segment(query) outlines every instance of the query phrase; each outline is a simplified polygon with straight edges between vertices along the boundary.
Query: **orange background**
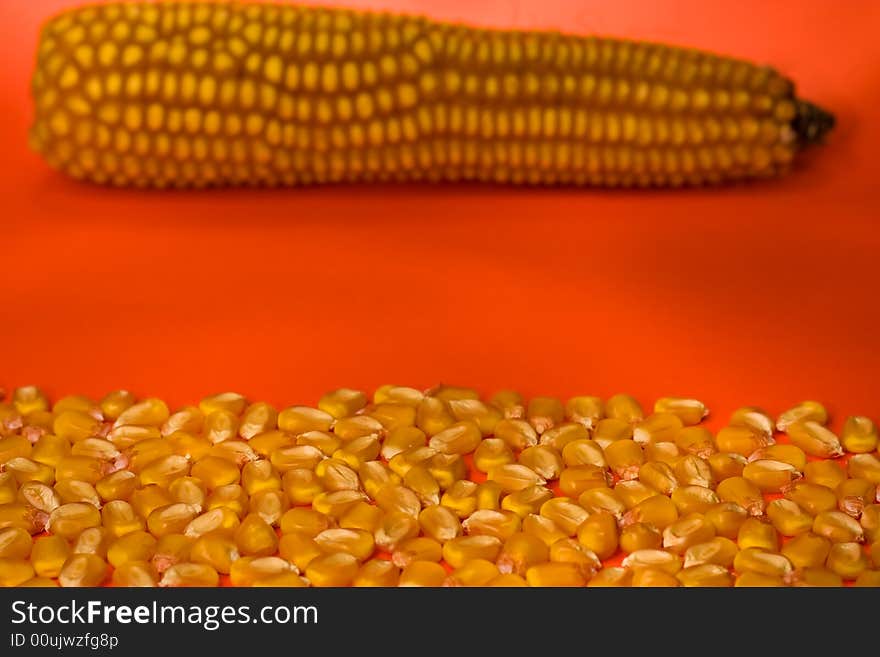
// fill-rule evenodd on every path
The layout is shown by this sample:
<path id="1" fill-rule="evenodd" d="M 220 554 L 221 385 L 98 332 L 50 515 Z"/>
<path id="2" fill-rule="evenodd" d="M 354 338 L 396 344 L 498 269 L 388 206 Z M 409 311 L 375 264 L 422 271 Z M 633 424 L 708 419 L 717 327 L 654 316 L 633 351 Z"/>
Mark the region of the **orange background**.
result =
<path id="1" fill-rule="evenodd" d="M 797 80 L 801 94 L 836 112 L 840 124 L 827 145 L 808 154 L 794 173 L 782 181 L 721 189 L 649 193 L 518 189 L 483 186 L 376 186 L 154 193 L 102 189 L 72 182 L 49 170 L 25 145 L 31 110 L 28 89 L 39 23 L 71 0 L 0 0 L 2 121 L 0 275 L 0 386 L 40 383 L 53 397 L 77 391 L 97 396 L 117 386 L 165 398 L 174 406 L 226 388 L 281 405 L 315 402 L 324 390 L 344 385 L 371 389 L 386 381 L 425 387 L 440 381 L 473 385 L 485 392 L 511 386 L 528 395 L 631 392 L 647 403 L 664 394 L 698 395 L 715 411 L 716 423 L 739 404 L 761 404 L 774 413 L 804 397 L 820 398 L 840 414 L 859 412 L 880 418 L 879 280 L 877 196 L 880 144 L 880 3 L 863 1 L 545 0 L 348 0 L 347 6 L 403 10 L 494 26 L 537 27 L 667 41 L 771 63 Z"/>

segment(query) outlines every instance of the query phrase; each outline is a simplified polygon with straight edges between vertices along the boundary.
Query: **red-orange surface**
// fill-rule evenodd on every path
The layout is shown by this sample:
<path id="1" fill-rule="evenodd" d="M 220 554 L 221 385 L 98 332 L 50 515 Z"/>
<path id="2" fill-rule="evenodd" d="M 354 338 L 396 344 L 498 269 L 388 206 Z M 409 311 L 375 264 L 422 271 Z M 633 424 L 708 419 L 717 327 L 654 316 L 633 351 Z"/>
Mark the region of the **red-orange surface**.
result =
<path id="1" fill-rule="evenodd" d="M 774 413 L 806 396 L 825 400 L 833 411 L 879 416 L 880 326 L 877 203 L 880 142 L 880 5 L 872 0 L 792 0 L 713 3 L 700 0 L 484 0 L 347 0 L 350 7 L 403 10 L 485 25 L 545 28 L 667 41 L 771 63 L 797 80 L 802 95 L 836 112 L 840 123 L 826 146 L 815 150 L 783 181 L 720 189 L 645 193 L 497 188 L 488 186 L 385 186 L 163 193 L 109 190 L 72 182 L 51 171 L 25 145 L 32 110 L 28 90 L 39 23 L 57 10 L 78 4 L 70 0 L 4 0 L 0 5 L 1 108 L 0 386 L 39 383 L 54 397 L 75 391 L 98 396 L 116 386 L 165 397 L 172 405 L 226 388 L 279 404 L 314 403 L 322 391 L 342 385 L 371 389 L 386 381 L 426 387 L 439 381 L 460 382 L 489 391 L 505 385 L 529 394 L 631 393 L 648 403 L 661 394 L 697 395 L 722 417 L 739 404 L 758 403 Z"/>

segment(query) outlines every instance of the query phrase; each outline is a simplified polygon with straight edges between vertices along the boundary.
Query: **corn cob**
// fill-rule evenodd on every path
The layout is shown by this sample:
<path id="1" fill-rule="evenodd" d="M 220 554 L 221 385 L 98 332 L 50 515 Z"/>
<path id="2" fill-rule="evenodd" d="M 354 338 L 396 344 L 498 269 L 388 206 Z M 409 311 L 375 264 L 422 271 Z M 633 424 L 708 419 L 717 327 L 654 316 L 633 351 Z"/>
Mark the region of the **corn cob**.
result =
<path id="1" fill-rule="evenodd" d="M 477 29 L 408 16 L 282 5 L 201 1 L 109 4 L 67 11 L 47 23 L 42 32 L 32 87 L 37 112 L 29 139 L 50 165 L 78 179 L 114 185 L 147 187 L 268 186 L 333 182 L 474 180 L 516 184 L 622 186 L 683 186 L 776 176 L 786 171 L 802 146 L 820 140 L 833 124 L 833 116 L 795 97 L 792 83 L 771 68 L 692 50 L 616 39 L 572 36 L 558 33 Z"/>

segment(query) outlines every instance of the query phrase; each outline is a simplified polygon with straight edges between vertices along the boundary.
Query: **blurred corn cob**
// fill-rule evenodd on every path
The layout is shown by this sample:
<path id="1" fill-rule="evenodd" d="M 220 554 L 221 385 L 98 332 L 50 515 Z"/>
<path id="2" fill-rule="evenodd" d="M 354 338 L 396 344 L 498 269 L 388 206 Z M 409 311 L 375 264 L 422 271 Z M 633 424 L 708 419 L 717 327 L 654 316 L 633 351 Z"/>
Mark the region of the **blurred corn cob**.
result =
<path id="1" fill-rule="evenodd" d="M 776 176 L 786 171 L 802 146 L 817 141 L 834 125 L 831 115 L 795 97 L 792 83 L 771 68 L 691 50 L 629 41 L 538 32 L 483 30 L 407 16 L 265 4 L 206 2 L 112 3 L 68 11 L 50 21 L 42 31 L 33 83 L 36 112 L 30 143 L 53 166 L 76 178 L 117 185 L 194 187 L 224 185 L 285 185 L 346 181 L 478 180 L 511 183 L 619 186 L 680 186 Z"/>

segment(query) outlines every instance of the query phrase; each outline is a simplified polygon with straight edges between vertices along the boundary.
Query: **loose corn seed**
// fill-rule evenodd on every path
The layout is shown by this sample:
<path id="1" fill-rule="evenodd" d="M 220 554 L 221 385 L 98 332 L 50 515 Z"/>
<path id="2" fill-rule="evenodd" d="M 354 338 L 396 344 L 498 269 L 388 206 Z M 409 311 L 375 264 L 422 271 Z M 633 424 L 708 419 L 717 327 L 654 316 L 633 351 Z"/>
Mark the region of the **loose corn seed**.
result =
<path id="1" fill-rule="evenodd" d="M 686 425 L 694 425 L 698 424 L 710 413 L 704 404 L 698 400 L 679 397 L 663 397 L 656 401 L 654 407 L 654 413 L 670 413 L 675 415 Z"/>
<path id="2" fill-rule="evenodd" d="M 676 576 L 683 587 L 729 587 L 733 585 L 733 578 L 727 568 L 713 563 L 706 563 L 704 564 L 687 567 L 677 573 Z"/>
<path id="3" fill-rule="evenodd" d="M 878 431 L 876 426 L 871 419 L 863 416 L 850 416 L 846 420 L 840 436 L 841 444 L 847 452 L 861 454 L 875 451 L 878 446 Z"/>
<path id="4" fill-rule="evenodd" d="M 839 510 L 856 518 L 859 518 L 865 506 L 873 502 L 876 494 L 876 486 L 871 482 L 865 479 L 851 478 L 840 483 L 835 491 L 837 497 Z"/>
<path id="5" fill-rule="evenodd" d="M 604 453 L 599 445 L 594 441 L 590 439 L 578 439 L 566 443 L 562 450 L 562 457 L 565 466 L 572 467 L 583 465 L 592 465 L 603 469 L 607 467 Z"/>
<path id="6" fill-rule="evenodd" d="M 186 536 L 182 534 L 169 534 L 162 537 L 158 540 L 154 554 L 150 561 L 158 573 L 163 573 L 174 565 L 187 562 L 192 546 L 195 541 L 193 537 Z"/>
<path id="7" fill-rule="evenodd" d="M 659 569 L 653 568 L 643 568 L 637 570 L 633 573 L 632 582 L 632 587 L 648 587 L 652 588 L 663 587 L 678 587 L 680 584 L 678 579 L 674 576 Z"/>
<path id="8" fill-rule="evenodd" d="M 523 518 L 528 515 L 538 513 L 544 503 L 553 498 L 553 492 L 549 489 L 543 486 L 531 486 L 518 491 L 514 492 L 504 497 L 501 501 L 501 508 L 505 510 L 510 511 Z"/>
<path id="9" fill-rule="evenodd" d="M 150 564 L 145 561 L 129 561 L 114 569 L 111 579 L 113 586 L 118 587 L 154 587 L 158 586 L 158 576 L 155 570 Z"/>
<path id="10" fill-rule="evenodd" d="M 486 586 L 501 574 L 498 567 L 493 563 L 489 561 L 480 559 L 474 559 L 463 566 L 453 571 L 444 581 L 444 586 Z"/>
<path id="11" fill-rule="evenodd" d="M 682 419 L 677 415 L 671 412 L 655 412 L 636 425 L 633 430 L 633 439 L 643 445 L 666 442 L 675 443 L 675 437 L 684 425 Z"/>
<path id="12" fill-rule="evenodd" d="M 747 427 L 759 435 L 764 436 L 766 440 L 772 440 L 775 427 L 774 423 L 770 416 L 763 410 L 759 408 L 751 406 L 748 406 L 737 409 L 732 413 L 729 421 L 729 425 L 735 427 Z"/>
<path id="13" fill-rule="evenodd" d="M 750 515 L 758 516 L 763 514 L 765 506 L 765 501 L 760 489 L 748 480 L 742 477 L 730 477 L 720 482 L 716 490 L 719 497 L 722 501 L 735 503 L 746 509 Z"/>
<path id="14" fill-rule="evenodd" d="M 700 513 L 706 513 L 712 508 L 716 506 L 720 501 L 714 490 L 700 486 L 693 485 L 679 487 L 672 491 L 670 498 L 678 511 L 679 515 L 684 515 L 695 512 Z"/>
<path id="15" fill-rule="evenodd" d="M 444 568 L 438 563 L 422 561 L 414 561 L 400 572 L 399 582 L 398 586 L 405 587 L 438 587 L 443 585 L 447 578 L 447 574 Z"/>
<path id="16" fill-rule="evenodd" d="M 715 438 L 715 442 L 719 451 L 729 453 L 738 454 L 744 457 L 748 457 L 756 451 L 765 447 L 769 444 L 767 434 L 756 432 L 751 426 L 727 426 L 719 430 Z"/>
<path id="17" fill-rule="evenodd" d="M 789 464 L 798 472 L 802 472 L 807 464 L 807 457 L 804 451 L 794 445 L 790 444 L 780 443 L 761 448 L 752 453 L 748 458 L 749 462 L 761 460 L 772 460 Z"/>
<path id="18" fill-rule="evenodd" d="M 880 460 L 872 454 L 856 454 L 850 458 L 847 465 L 849 477 L 867 480 L 876 486 L 880 485 Z"/>
<path id="19" fill-rule="evenodd" d="M 822 461 L 810 461 L 804 468 L 804 477 L 808 482 L 824 486 L 833 490 L 837 488 L 846 478 L 846 471 L 835 462 L 833 461 L 820 460 Z"/>
<path id="20" fill-rule="evenodd" d="M 793 444 L 800 448 L 809 455 L 821 458 L 836 458 L 844 454 L 843 448 L 838 438 L 835 434 L 818 422 L 814 421 L 796 421 L 787 426 L 786 432 Z"/>
<path id="21" fill-rule="evenodd" d="M 826 562 L 826 567 L 830 570 L 846 580 L 853 580 L 870 567 L 869 561 L 860 544 L 856 542 L 840 542 L 831 545 Z"/>
<path id="22" fill-rule="evenodd" d="M 823 405 L 815 401 L 804 401 L 779 415 L 776 422 L 776 429 L 781 432 L 786 433 L 793 423 L 800 422 L 814 422 L 823 425 L 827 423 L 828 419 L 828 414 Z"/>
<path id="23" fill-rule="evenodd" d="M 634 436 L 633 425 L 629 422 L 622 419 L 609 417 L 601 420 L 591 434 L 592 438 L 603 450 L 616 441 L 630 439 Z M 590 437 L 589 433 L 588 435 L 582 437 Z"/>
<path id="24" fill-rule="evenodd" d="M 386 560 L 376 559 L 372 559 L 363 564 L 358 571 L 352 583 L 356 587 L 394 587 L 398 586 L 400 578 L 400 569 L 391 562 Z"/>
<path id="25" fill-rule="evenodd" d="M 240 555 L 237 545 L 231 537 L 221 534 L 206 534 L 196 539 L 190 549 L 189 559 L 194 563 L 208 565 L 221 574 L 229 574 L 233 563 L 239 559 Z"/>
<path id="26" fill-rule="evenodd" d="M 528 402 L 526 413 L 526 418 L 538 434 L 542 434 L 565 420 L 565 410 L 561 401 L 552 397 L 534 397 Z"/>
<path id="27" fill-rule="evenodd" d="M 159 582 L 159 586 L 164 587 L 216 587 L 219 582 L 219 575 L 216 570 L 206 564 L 188 563 L 177 563 L 164 571 Z"/>
<path id="28" fill-rule="evenodd" d="M 359 501 L 343 514 L 338 520 L 339 526 L 345 529 L 355 529 L 364 530 L 374 534 L 381 526 L 385 515 L 383 511 L 375 506 L 363 501 Z"/>
<path id="29" fill-rule="evenodd" d="M 570 497 L 578 497 L 588 489 L 600 487 L 606 487 L 610 482 L 610 478 L 605 469 L 591 464 L 564 468 L 559 477 L 559 488 L 561 492 Z M 536 474 L 541 483 L 545 481 Z"/>
<path id="30" fill-rule="evenodd" d="M 751 571 L 747 571 L 742 573 L 737 574 L 734 585 L 736 587 L 782 587 L 787 585 L 783 577 L 774 575 L 768 575 Z"/>
<path id="31" fill-rule="evenodd" d="M 661 532 L 651 525 L 639 522 L 627 526 L 622 529 L 619 540 L 619 547 L 625 553 L 629 554 L 638 550 L 647 549 L 658 549 L 662 547 L 663 539 Z"/>
<path id="32" fill-rule="evenodd" d="M 784 499 L 778 499 L 770 502 L 767 507 L 766 514 L 772 524 L 781 535 L 789 537 L 794 536 L 808 532 L 812 529 L 813 519 L 810 515 L 806 513 L 793 501 Z"/>
<path id="33" fill-rule="evenodd" d="M 602 560 L 609 558 L 617 551 L 619 544 L 619 538 L 617 521 L 612 515 L 606 512 L 597 512 L 586 519 L 579 527 L 577 533 L 577 538 L 580 544 L 597 555 Z"/>
<path id="34" fill-rule="evenodd" d="M 487 474 L 492 468 L 502 465 L 510 464 L 515 462 L 516 458 L 513 452 L 506 442 L 497 438 L 490 438 L 482 441 L 474 452 L 473 459 L 474 465 L 476 469 Z"/>
<path id="35" fill-rule="evenodd" d="M 756 548 L 741 549 L 734 559 L 734 569 L 739 573 L 749 571 L 764 575 L 784 578 L 791 575 L 794 569 L 792 564 L 784 555 Z"/>
<path id="36" fill-rule="evenodd" d="M 470 535 L 468 536 L 459 536 L 444 544 L 442 550 L 442 557 L 452 568 L 459 568 L 468 561 L 479 558 L 494 562 L 496 561 L 503 545 L 497 537 L 486 535 Z"/>
<path id="37" fill-rule="evenodd" d="M 551 499 L 547 499 L 540 507 L 539 512 L 542 516 L 548 518 L 553 521 L 560 530 L 570 536 L 574 536 L 578 528 L 584 521 L 589 516 L 589 512 L 570 498 L 562 497 L 556 497 Z"/>
<path id="38" fill-rule="evenodd" d="M 527 576 L 526 571 L 535 565 L 549 561 L 549 549 L 546 543 L 536 536 L 522 532 L 516 532 L 505 541 L 497 560 L 498 570 L 503 573 L 514 573 Z"/>
<path id="39" fill-rule="evenodd" d="M 146 531 L 137 530 L 120 537 L 109 544 L 107 551 L 107 559 L 111 566 L 118 568 L 129 562 L 149 562 L 156 552 L 158 540 Z"/>
<path id="40" fill-rule="evenodd" d="M 732 566 L 739 548 L 735 542 L 725 537 L 717 536 L 708 541 L 691 545 L 684 553 L 683 565 L 685 569 L 706 564 L 716 565 L 726 569 Z"/>
<path id="41" fill-rule="evenodd" d="M 604 416 L 604 403 L 599 397 L 591 396 L 578 396 L 570 398 L 566 403 L 565 408 L 565 416 L 569 421 L 579 423 L 588 429 L 592 429 Z"/>
<path id="42" fill-rule="evenodd" d="M 292 563 L 301 571 L 305 571 L 310 563 L 315 559 L 327 553 L 311 536 L 298 532 L 292 532 L 280 537 L 278 549 L 278 553 L 281 558 Z"/>
<path id="43" fill-rule="evenodd" d="M 826 538 L 810 532 L 806 532 L 797 536 L 782 546 L 781 552 L 797 569 L 820 568 L 825 564 L 831 547 L 831 542 Z"/>
<path id="44" fill-rule="evenodd" d="M 467 535 L 482 535 L 494 537 L 503 541 L 521 529 L 522 521 L 518 515 L 512 512 L 487 509 L 483 509 L 472 512 L 462 523 L 462 528 Z"/>
<path id="45" fill-rule="evenodd" d="M 744 549 L 759 548 L 768 551 L 776 552 L 779 548 L 779 538 L 775 529 L 772 524 L 761 519 L 753 517 L 749 517 L 740 526 L 736 539 L 738 545 L 740 549 Z"/>
<path id="46" fill-rule="evenodd" d="M 706 518 L 714 525 L 717 535 L 732 539 L 736 539 L 742 526 L 750 516 L 746 510 L 738 504 L 732 503 L 723 503 L 719 502 L 706 510 L 705 513 Z"/>
<path id="47" fill-rule="evenodd" d="M 707 459 L 691 454 L 684 455 L 675 462 L 673 469 L 679 484 L 686 486 L 700 486 L 706 488 L 712 488 L 716 482 L 734 476 L 738 476 L 740 473 L 732 474 L 719 467 L 717 457 L 722 456 L 716 453 L 711 455 Z"/>
<path id="48" fill-rule="evenodd" d="M 742 477 L 764 492 L 780 492 L 801 476 L 799 472 L 791 465 L 783 462 L 766 459 L 751 461 L 743 470 Z"/>
<path id="49" fill-rule="evenodd" d="M 592 587 L 627 587 L 632 585 L 632 580 L 633 574 L 631 570 L 621 567 L 606 567 L 601 570 L 588 582 L 587 586 Z"/>
<path id="50" fill-rule="evenodd" d="M 864 531 L 858 521 L 843 512 L 837 511 L 823 511 L 815 516 L 812 529 L 815 534 L 826 537 L 834 543 L 855 542 L 860 542 L 864 540 Z"/>
<path id="51" fill-rule="evenodd" d="M 71 555 L 63 566 L 58 576 L 58 582 L 63 587 L 95 587 L 101 585 L 107 578 L 109 574 L 108 564 L 100 557 L 94 554 L 87 554 L 81 553 Z"/>
<path id="52" fill-rule="evenodd" d="M 525 407 L 523 398 L 521 394 L 515 391 L 509 390 L 501 390 L 493 395 L 490 400 L 490 403 L 497 407 L 502 413 L 506 419 L 516 419 L 525 417 Z"/>
<path id="53" fill-rule="evenodd" d="M 525 576 L 528 585 L 534 587 L 581 587 L 586 585 L 586 579 L 577 565 L 563 562 L 548 562 L 535 565 L 527 569 Z"/>
<path id="54" fill-rule="evenodd" d="M 71 552 L 70 546 L 66 540 L 59 536 L 43 536 L 34 541 L 30 556 L 30 561 L 35 572 L 39 577 L 57 578 L 61 571 Z"/>
<path id="55" fill-rule="evenodd" d="M 673 553 L 683 555 L 691 546 L 708 541 L 715 536 L 714 525 L 701 514 L 697 513 L 690 513 L 663 529 L 663 548 Z"/>
<path id="56" fill-rule="evenodd" d="M 854 586 L 859 587 L 880 587 L 880 570 L 863 570 L 857 577 L 854 583 Z"/>
<path id="57" fill-rule="evenodd" d="M 644 500 L 636 505 L 624 514 L 621 525 L 625 526 L 637 522 L 644 522 L 652 525 L 661 531 L 679 519 L 678 509 L 670 498 L 660 495 L 655 495 Z"/>
<path id="58" fill-rule="evenodd" d="M 576 441 L 590 438 L 590 434 L 586 428 L 580 423 L 561 423 L 544 432 L 540 437 L 539 444 L 552 448 L 560 452 L 570 443 Z"/>
<path id="59" fill-rule="evenodd" d="M 520 454 L 517 459 L 519 463 L 529 468 L 546 480 L 550 481 L 558 479 L 565 465 L 562 456 L 559 451 L 552 447 L 547 445 L 539 445 L 524 449 Z"/>

